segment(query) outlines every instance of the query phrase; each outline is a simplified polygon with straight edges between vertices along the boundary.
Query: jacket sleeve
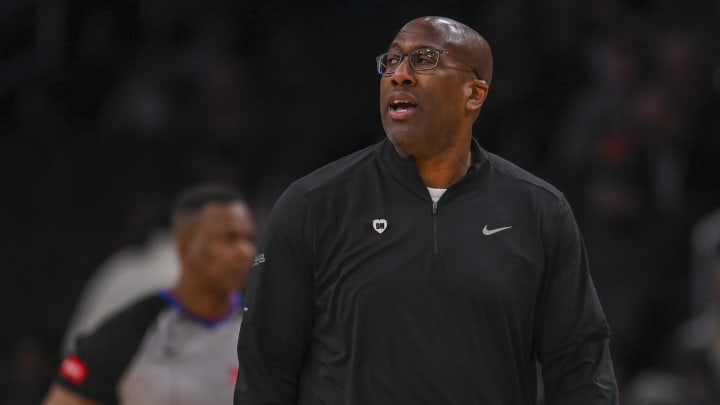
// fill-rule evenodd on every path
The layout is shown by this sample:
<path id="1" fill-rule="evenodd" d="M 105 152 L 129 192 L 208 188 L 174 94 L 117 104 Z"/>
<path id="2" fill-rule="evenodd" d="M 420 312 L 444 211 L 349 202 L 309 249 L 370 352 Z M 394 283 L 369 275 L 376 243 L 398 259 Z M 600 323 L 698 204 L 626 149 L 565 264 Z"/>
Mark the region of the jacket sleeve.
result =
<path id="1" fill-rule="evenodd" d="M 584 244 L 571 210 L 563 197 L 556 213 L 546 226 L 545 233 L 547 244 L 545 286 L 538 313 L 536 328 L 538 335 L 538 359 L 542 365 L 546 405 L 574 405 L 578 404 L 599 405 L 618 405 L 617 387 L 609 347 L 610 331 L 590 276 Z"/>
<path id="2" fill-rule="evenodd" d="M 276 405 L 295 404 L 299 393 L 299 383 L 312 328 L 314 302 L 312 262 L 312 228 L 306 195 L 297 184 L 292 184 L 278 200 L 270 215 L 263 239 L 257 252 L 245 294 L 245 312 L 237 347 L 239 369 L 235 388 L 234 405 Z"/>

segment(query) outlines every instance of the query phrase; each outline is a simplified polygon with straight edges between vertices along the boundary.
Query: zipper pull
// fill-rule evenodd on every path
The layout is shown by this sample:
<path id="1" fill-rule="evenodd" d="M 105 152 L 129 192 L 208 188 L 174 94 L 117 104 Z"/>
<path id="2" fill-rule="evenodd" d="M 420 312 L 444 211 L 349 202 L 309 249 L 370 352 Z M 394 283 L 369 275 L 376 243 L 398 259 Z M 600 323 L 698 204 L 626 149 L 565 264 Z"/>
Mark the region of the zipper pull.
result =
<path id="1" fill-rule="evenodd" d="M 433 201 L 432 206 L 432 214 L 435 215 L 437 214 L 437 202 Z"/>

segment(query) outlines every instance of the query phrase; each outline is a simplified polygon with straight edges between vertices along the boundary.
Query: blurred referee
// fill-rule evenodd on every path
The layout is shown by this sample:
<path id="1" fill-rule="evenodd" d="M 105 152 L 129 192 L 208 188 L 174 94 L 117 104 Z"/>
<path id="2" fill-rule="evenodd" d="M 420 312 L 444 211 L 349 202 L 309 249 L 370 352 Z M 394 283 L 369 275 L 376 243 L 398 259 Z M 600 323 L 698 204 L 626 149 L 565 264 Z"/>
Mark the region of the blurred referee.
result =
<path id="1" fill-rule="evenodd" d="M 174 288 L 150 295 L 121 310 L 88 335 L 80 336 L 75 345 L 75 351 L 63 360 L 55 383 L 50 389 L 45 400 L 46 405 L 123 404 L 184 405 L 231 403 L 238 362 L 233 354 L 243 314 L 241 294 L 255 254 L 255 223 L 249 207 L 234 189 L 215 185 L 201 185 L 186 191 L 177 198 L 172 214 L 172 223 L 181 265 L 180 279 Z"/>

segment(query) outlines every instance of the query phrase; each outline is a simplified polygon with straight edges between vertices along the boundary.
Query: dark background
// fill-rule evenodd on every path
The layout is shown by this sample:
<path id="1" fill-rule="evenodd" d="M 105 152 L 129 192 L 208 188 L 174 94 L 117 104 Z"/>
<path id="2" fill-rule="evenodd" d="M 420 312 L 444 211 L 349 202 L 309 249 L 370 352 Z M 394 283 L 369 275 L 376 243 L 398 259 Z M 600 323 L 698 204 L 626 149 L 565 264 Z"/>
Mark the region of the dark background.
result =
<path id="1" fill-rule="evenodd" d="M 474 133 L 482 145 L 555 184 L 568 196 L 585 237 L 596 286 L 614 333 L 613 352 L 622 390 L 640 371 L 663 366 L 665 344 L 679 325 L 702 310 L 709 294 L 693 286 L 697 277 L 690 235 L 698 221 L 720 206 L 720 1 L 591 0 L 383 1 L 263 1 L 139 0 L 100 2 L 87 0 L 9 1 L 0 4 L 0 305 L 3 312 L 0 339 L 0 403 L 37 404 L 58 364 L 61 337 L 85 281 L 109 255 L 128 245 L 142 245 L 151 230 L 166 226 L 168 206 L 179 189 L 206 180 L 231 183 L 243 189 L 263 222 L 276 197 L 294 179 L 345 154 L 383 139 L 378 110 L 378 77 L 373 63 L 405 21 L 424 15 L 447 15 L 475 28 L 492 44 L 496 70 L 490 94 Z"/>

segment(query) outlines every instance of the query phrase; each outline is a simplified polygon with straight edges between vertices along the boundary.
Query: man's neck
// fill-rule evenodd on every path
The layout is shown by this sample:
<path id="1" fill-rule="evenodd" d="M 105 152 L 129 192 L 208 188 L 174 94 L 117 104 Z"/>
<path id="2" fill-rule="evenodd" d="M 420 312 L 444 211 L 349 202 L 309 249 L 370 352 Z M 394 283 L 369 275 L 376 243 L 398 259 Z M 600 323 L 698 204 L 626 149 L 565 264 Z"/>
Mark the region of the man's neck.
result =
<path id="1" fill-rule="evenodd" d="M 189 286 L 181 281 L 172 291 L 172 293 L 184 308 L 188 312 L 196 316 L 210 319 L 222 317 L 228 313 L 232 308 L 232 295 L 225 295 L 213 294 L 209 292 L 202 291 L 196 286 Z"/>
<path id="2" fill-rule="evenodd" d="M 464 177 L 468 170 L 472 161 L 470 149 L 466 149 L 463 151 L 452 151 L 449 153 L 441 156 L 430 158 L 415 158 L 416 166 L 421 177 L 427 187 L 435 188 L 446 189 Z"/>

